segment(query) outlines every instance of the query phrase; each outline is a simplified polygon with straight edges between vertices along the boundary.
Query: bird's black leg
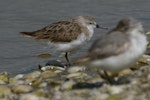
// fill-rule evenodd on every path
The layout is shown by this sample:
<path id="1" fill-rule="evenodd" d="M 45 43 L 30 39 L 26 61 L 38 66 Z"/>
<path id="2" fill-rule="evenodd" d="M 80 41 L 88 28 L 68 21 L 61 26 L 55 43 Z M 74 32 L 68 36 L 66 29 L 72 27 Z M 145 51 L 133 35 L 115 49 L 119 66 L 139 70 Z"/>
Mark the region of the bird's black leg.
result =
<path id="1" fill-rule="evenodd" d="M 113 79 L 113 78 L 109 76 L 107 72 L 103 70 L 103 73 L 101 73 L 98 69 L 97 71 L 101 77 L 102 78 L 108 81 L 109 83 L 109 84 L 113 85 L 117 85 L 119 83 Z"/>
<path id="2" fill-rule="evenodd" d="M 66 52 L 65 57 L 69 66 L 71 65 L 70 61 L 68 57 L 68 52 Z"/>
<path id="3" fill-rule="evenodd" d="M 110 77 L 106 71 L 104 71 L 105 79 L 112 85 L 117 85 L 119 83 L 116 81 L 111 77 Z"/>

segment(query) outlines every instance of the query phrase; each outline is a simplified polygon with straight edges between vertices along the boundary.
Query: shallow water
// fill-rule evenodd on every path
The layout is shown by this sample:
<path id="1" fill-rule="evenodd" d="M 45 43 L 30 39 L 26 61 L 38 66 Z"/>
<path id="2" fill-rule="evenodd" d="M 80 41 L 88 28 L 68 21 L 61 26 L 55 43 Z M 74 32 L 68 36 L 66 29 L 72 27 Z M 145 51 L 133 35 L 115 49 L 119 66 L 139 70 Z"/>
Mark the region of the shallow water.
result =
<path id="1" fill-rule="evenodd" d="M 33 31 L 42 28 L 47 25 L 53 22 L 81 15 L 87 15 L 94 16 L 99 24 L 105 26 L 109 27 L 110 29 L 114 27 L 117 21 L 123 17 L 130 16 L 134 17 L 142 22 L 146 31 L 149 31 L 150 21 L 150 12 L 149 7 L 150 1 L 146 0 L 116 0 L 112 1 L 104 0 L 57 0 L 53 1 L 47 0 L 42 0 L 44 1 L 38 0 L 5 0 L 1 1 L 0 6 L 0 60 L 0 72 L 4 71 L 8 71 L 13 75 L 20 73 L 26 73 L 35 70 L 39 64 L 44 65 L 49 59 L 42 59 L 35 56 L 42 53 L 50 53 L 54 56 L 50 59 L 59 59 L 65 62 L 64 57 L 58 57 L 59 53 L 52 49 L 48 48 L 48 46 L 42 43 L 20 36 L 18 32 L 25 31 Z M 108 31 L 97 29 L 91 41 L 77 53 L 71 55 L 71 59 L 76 58 L 84 54 L 94 39 L 95 39 L 102 34 Z"/>

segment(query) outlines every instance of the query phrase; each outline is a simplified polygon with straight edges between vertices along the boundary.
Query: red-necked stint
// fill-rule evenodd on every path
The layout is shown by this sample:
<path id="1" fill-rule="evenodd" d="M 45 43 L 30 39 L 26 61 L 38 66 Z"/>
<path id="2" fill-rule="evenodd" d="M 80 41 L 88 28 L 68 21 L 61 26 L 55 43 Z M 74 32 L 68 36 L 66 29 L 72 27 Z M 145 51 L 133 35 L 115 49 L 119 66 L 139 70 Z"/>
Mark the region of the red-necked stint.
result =
<path id="1" fill-rule="evenodd" d="M 68 52 L 73 52 L 71 51 L 77 50 L 86 42 L 92 38 L 94 32 L 94 28 L 103 28 L 98 25 L 93 17 L 89 16 L 79 16 L 75 18 L 71 18 L 66 20 L 53 23 L 39 30 L 32 32 L 19 32 L 23 35 L 37 40 L 47 40 L 49 45 L 50 45 L 56 48 L 56 50 L 63 52 L 66 52 L 65 57 L 69 65 L 70 63 L 70 62 L 68 58 Z"/>

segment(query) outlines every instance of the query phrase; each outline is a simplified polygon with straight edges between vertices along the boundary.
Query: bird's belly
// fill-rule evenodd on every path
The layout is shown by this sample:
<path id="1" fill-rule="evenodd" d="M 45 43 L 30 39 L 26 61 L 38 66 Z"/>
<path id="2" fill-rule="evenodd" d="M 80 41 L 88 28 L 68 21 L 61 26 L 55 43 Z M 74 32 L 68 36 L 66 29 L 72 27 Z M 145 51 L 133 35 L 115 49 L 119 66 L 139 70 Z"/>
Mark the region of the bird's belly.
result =
<path id="1" fill-rule="evenodd" d="M 98 67 L 104 70 L 112 71 L 113 72 L 117 72 L 126 68 L 133 66 L 136 62 L 142 55 L 145 51 L 146 47 L 146 41 L 140 44 L 141 45 L 137 44 L 137 42 L 136 41 L 132 41 L 132 46 L 130 46 L 130 48 L 125 52 L 119 55 L 109 57 L 109 58 L 102 59 L 98 59 L 90 62 L 90 66 L 93 67 L 91 66 L 96 67 Z"/>
<path id="2" fill-rule="evenodd" d="M 66 42 L 62 43 L 64 42 L 54 43 L 48 43 L 51 45 L 55 48 L 56 48 L 56 50 L 63 52 L 70 52 L 74 51 L 78 49 L 86 42 L 87 42 L 87 37 L 83 34 L 80 35 L 80 37 L 79 35 L 77 39 L 70 42 L 64 43 Z"/>

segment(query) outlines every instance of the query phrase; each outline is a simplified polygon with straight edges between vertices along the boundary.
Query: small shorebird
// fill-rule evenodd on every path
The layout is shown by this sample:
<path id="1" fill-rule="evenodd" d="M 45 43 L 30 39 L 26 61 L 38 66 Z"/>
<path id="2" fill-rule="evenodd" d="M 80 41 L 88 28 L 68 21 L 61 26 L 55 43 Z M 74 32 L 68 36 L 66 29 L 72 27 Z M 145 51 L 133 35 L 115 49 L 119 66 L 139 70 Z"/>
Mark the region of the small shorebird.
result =
<path id="1" fill-rule="evenodd" d="M 66 20 L 53 23 L 39 30 L 32 32 L 19 32 L 23 35 L 37 40 L 47 40 L 48 44 L 55 47 L 57 51 L 66 52 L 65 57 L 69 65 L 70 63 L 70 62 L 68 58 L 68 52 L 71 52 L 78 49 L 80 47 L 93 36 L 94 30 L 94 28 L 103 28 L 98 25 L 93 17 L 89 16 L 78 16 L 78 17 Z"/>
<path id="2" fill-rule="evenodd" d="M 132 18 L 125 18 L 121 20 L 120 20 L 117 26 L 112 30 L 105 35 L 96 40 L 91 47 L 86 55 L 82 57 L 77 60 L 77 63 L 84 64 L 90 67 L 98 67 L 104 70 L 104 73 L 106 78 L 111 84 L 115 84 L 115 80 L 109 77 L 106 71 L 117 72 L 118 72 L 126 68 L 130 67 L 135 64 L 136 61 L 142 56 L 146 49 L 147 41 L 146 36 L 145 34 L 141 23 Z"/>

